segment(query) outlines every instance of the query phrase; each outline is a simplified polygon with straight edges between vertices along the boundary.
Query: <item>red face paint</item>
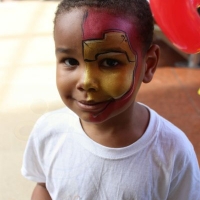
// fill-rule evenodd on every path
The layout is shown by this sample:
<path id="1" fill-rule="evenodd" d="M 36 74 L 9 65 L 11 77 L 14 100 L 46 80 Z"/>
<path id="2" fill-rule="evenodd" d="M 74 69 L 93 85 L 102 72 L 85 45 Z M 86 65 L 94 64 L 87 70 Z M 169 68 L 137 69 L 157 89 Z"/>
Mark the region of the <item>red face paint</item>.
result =
<path id="1" fill-rule="evenodd" d="M 137 40 L 137 34 L 136 27 L 132 24 L 134 24 L 134 22 L 125 18 L 121 18 L 123 17 L 115 15 L 104 11 L 97 11 L 94 9 L 90 9 L 85 15 L 85 19 L 83 22 L 83 40 L 90 40 L 92 39 L 103 38 L 103 36 L 106 32 L 115 31 L 113 30 L 125 32 L 127 35 L 131 44 L 132 45 L 137 43 L 136 38 Z"/>

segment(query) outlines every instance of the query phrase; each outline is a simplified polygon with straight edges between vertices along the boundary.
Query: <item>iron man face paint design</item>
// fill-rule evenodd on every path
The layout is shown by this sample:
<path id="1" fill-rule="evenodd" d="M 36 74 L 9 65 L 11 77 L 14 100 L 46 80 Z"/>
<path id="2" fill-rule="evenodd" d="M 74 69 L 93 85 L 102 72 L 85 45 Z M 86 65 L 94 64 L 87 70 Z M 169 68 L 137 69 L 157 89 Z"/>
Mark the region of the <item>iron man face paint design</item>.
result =
<path id="1" fill-rule="evenodd" d="M 100 15 L 100 17 L 104 16 L 106 18 L 98 21 L 98 27 L 94 25 L 95 18 L 98 18 L 98 12 L 96 13 L 90 10 L 87 14 L 82 28 L 83 32 L 83 56 L 85 63 L 85 73 L 84 86 L 87 91 L 87 101 L 96 102 L 100 103 L 105 102 L 105 106 L 102 110 L 95 114 L 91 114 L 91 121 L 96 122 L 104 121 L 106 119 L 114 112 L 122 110 L 124 106 L 130 100 L 133 95 L 134 89 L 134 73 L 136 69 L 137 65 L 137 57 L 136 53 L 132 50 L 130 42 L 128 36 L 126 32 L 131 32 L 130 27 L 130 23 L 126 24 L 126 20 L 116 18 L 109 14 Z M 110 24 L 111 20 L 115 25 L 115 30 Z M 92 31 L 88 31 L 91 29 L 92 24 Z"/>
<path id="2" fill-rule="evenodd" d="M 85 86 L 87 83 L 92 83 L 94 79 L 100 86 L 96 88 L 97 92 L 95 92 L 88 90 L 87 96 L 87 100 L 99 101 L 103 101 L 111 99 L 118 99 L 124 95 L 130 88 L 133 81 L 133 73 L 135 65 L 135 56 L 131 50 L 128 41 L 126 34 L 122 32 L 109 32 L 104 34 L 104 39 L 90 40 L 83 41 L 83 56 L 86 64 L 85 81 Z M 95 87 L 95 86 L 90 85 L 90 87 Z"/>

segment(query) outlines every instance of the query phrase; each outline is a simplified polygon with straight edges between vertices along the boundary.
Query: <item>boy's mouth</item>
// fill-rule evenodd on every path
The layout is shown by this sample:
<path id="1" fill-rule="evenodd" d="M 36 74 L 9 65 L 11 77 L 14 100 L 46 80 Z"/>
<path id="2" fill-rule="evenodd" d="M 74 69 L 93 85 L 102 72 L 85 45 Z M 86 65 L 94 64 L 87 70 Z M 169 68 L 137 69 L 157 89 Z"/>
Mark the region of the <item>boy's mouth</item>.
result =
<path id="1" fill-rule="evenodd" d="M 100 112 L 102 111 L 110 104 L 111 100 L 102 102 L 88 101 L 80 100 L 82 101 L 76 101 L 79 108 L 84 111 L 96 112 Z"/>

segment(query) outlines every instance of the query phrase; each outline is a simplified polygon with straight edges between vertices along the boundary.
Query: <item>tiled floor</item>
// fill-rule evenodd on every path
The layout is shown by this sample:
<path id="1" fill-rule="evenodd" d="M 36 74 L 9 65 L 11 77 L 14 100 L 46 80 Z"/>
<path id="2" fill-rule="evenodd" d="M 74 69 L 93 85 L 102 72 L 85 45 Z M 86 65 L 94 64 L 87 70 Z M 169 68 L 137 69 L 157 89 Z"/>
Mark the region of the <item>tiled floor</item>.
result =
<path id="1" fill-rule="evenodd" d="M 1 98 L 0 103 L 0 182 L 0 200 L 25 200 L 30 199 L 30 194 L 35 184 L 24 179 L 20 173 L 23 152 L 30 132 L 37 118 L 46 112 L 63 106 L 58 94 L 55 83 L 55 67 L 54 48 L 52 36 L 53 20 L 54 11 L 58 2 L 31 1 L 11 2 L 0 2 L 0 82 L 0 94 Z M 181 62 L 185 60 L 177 55 L 164 45 L 160 43 L 162 47 L 161 59 L 154 80 L 149 84 L 143 85 L 138 96 L 138 100 L 148 105 L 170 120 L 184 131 L 194 145 L 197 154 L 200 162 L 200 96 L 196 93 L 200 85 L 200 69 L 193 69 L 173 67 L 175 62 Z"/>

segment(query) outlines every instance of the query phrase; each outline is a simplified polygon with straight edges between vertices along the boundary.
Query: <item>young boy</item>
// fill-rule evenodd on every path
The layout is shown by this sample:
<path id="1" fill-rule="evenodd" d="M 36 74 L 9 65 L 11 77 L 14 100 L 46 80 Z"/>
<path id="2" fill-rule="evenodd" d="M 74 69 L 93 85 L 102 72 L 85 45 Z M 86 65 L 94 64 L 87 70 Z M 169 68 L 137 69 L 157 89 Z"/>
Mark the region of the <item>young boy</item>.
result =
<path id="1" fill-rule="evenodd" d="M 146 83 L 150 82 L 156 69 L 159 53 L 159 46 L 152 44 L 153 30 L 153 21 L 147 0 L 64 0 L 59 4 L 56 14 L 54 31 L 55 49 L 57 60 L 57 85 L 61 98 L 67 107 L 44 115 L 38 121 L 35 126 L 28 142 L 24 157 L 22 173 L 25 177 L 38 183 L 32 195 L 32 200 L 118 200 L 200 200 L 200 176 L 198 162 L 191 143 L 180 130 L 143 104 L 135 102 L 135 98 L 142 82 Z"/>

